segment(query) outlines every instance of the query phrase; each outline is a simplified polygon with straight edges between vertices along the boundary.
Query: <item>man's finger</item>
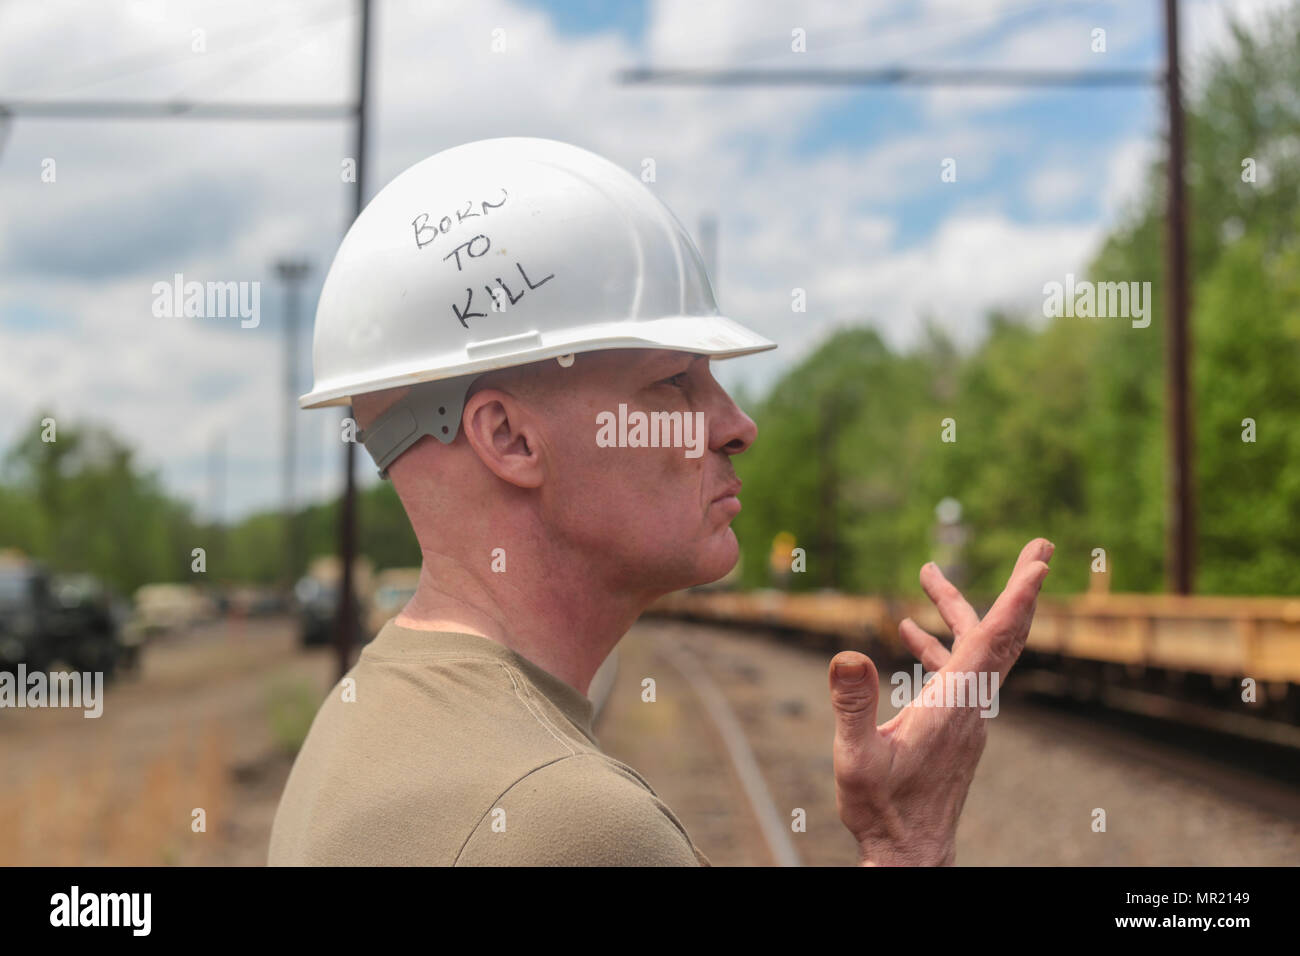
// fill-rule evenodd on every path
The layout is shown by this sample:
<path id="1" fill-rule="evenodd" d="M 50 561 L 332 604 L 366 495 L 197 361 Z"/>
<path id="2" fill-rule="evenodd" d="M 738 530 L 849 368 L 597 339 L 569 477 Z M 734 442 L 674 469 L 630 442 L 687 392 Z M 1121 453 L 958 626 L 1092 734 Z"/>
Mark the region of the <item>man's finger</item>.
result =
<path id="1" fill-rule="evenodd" d="M 1019 570 L 980 625 L 977 638 L 973 637 L 954 648 L 953 656 L 949 662 L 949 669 L 964 671 L 997 671 L 1004 679 L 1023 649 L 1036 606 L 1036 600 L 1042 584 L 1050 569 L 1046 563 L 1036 560 Z"/>
<path id="2" fill-rule="evenodd" d="M 936 672 L 949 660 L 951 654 L 938 639 L 923 629 L 908 617 L 899 624 L 899 635 L 909 650 L 921 663 L 927 671 Z"/>
<path id="3" fill-rule="evenodd" d="M 1027 544 L 1023 549 L 1006 587 L 985 617 L 985 628 L 996 635 L 1012 632 L 1032 615 L 1036 598 L 1047 572 L 1046 566 L 1054 551 L 1054 545 L 1045 538 L 1037 538 Z"/>
<path id="4" fill-rule="evenodd" d="M 837 740 L 855 751 L 873 747 L 878 741 L 876 726 L 879 689 L 879 680 L 876 668 L 870 658 L 858 652 L 846 651 L 835 656 L 831 663 L 829 677 L 832 708 L 835 716 Z"/>
<path id="5" fill-rule="evenodd" d="M 920 574 L 920 582 L 928 597 L 935 605 L 941 616 L 953 634 L 955 643 L 965 632 L 979 623 L 979 616 L 956 587 L 948 581 L 936 563 L 930 562 L 922 567 Z"/>
<path id="6" fill-rule="evenodd" d="M 1037 561 L 1048 563 L 1054 551 L 1054 544 L 1045 538 L 1040 537 L 1032 540 L 1023 547 L 1011 574 L 1008 583 L 1015 578 L 1016 574 L 1032 562 Z"/>

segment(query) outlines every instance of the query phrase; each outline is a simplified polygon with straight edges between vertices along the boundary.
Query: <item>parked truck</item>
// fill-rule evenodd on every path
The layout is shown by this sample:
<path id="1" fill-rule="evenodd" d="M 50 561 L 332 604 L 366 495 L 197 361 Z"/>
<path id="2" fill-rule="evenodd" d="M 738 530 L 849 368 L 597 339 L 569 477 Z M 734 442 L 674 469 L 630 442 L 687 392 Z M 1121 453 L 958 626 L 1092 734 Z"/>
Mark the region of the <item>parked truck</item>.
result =
<path id="1" fill-rule="evenodd" d="M 134 665 L 137 649 L 124 637 L 122 625 L 127 613 L 121 600 L 106 586 L 89 574 L 53 575 L 41 564 L 15 551 L 0 552 L 0 670 L 14 671 L 20 662 L 29 670 L 68 669 L 112 674 L 120 665 Z"/>

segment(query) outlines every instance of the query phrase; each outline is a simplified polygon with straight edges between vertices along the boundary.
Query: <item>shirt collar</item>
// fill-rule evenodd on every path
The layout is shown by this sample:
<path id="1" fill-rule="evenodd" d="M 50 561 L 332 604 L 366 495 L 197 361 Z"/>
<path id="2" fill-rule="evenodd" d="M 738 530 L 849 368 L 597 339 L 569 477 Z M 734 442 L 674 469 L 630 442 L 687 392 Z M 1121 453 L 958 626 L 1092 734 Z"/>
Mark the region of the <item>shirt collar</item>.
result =
<path id="1" fill-rule="evenodd" d="M 394 618 L 387 622 L 373 641 L 363 648 L 362 654 L 413 659 L 437 659 L 474 657 L 506 663 L 523 672 L 526 677 L 591 740 L 595 740 L 592 729 L 593 703 L 575 688 L 545 670 L 527 658 L 498 642 L 482 636 L 460 632 L 418 630 L 397 625 Z"/>

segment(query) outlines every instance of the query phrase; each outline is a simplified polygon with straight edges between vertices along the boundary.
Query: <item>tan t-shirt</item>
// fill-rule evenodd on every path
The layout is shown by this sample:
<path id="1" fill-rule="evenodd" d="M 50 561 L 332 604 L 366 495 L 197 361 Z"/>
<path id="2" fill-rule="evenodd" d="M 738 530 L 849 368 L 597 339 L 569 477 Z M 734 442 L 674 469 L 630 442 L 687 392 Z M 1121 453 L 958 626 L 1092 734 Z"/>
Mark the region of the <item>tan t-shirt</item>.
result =
<path id="1" fill-rule="evenodd" d="M 268 861 L 272 865 L 709 865 L 672 812 L 634 770 L 602 753 L 591 730 L 592 703 L 575 689 L 504 646 L 477 635 L 410 630 L 390 621 L 363 651 L 348 676 L 355 681 L 355 701 L 347 701 L 344 684 L 336 685 L 318 712 L 291 771 L 273 823 Z"/>

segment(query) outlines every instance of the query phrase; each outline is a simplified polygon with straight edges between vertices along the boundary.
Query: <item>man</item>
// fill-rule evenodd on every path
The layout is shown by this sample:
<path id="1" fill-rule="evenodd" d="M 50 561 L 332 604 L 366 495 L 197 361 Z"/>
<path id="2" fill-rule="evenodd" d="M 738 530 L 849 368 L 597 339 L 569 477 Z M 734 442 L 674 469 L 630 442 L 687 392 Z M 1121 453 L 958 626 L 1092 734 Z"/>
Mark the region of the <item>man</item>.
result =
<path id="1" fill-rule="evenodd" d="M 698 254 L 673 216 L 639 181 L 597 156 L 553 141 L 512 138 L 470 143 L 418 163 L 378 194 L 347 235 L 323 288 L 313 348 L 318 382 L 305 407 L 352 401 L 362 439 L 401 499 L 424 555 L 419 588 L 405 609 L 383 629 L 320 709 L 292 771 L 274 823 L 268 861 L 273 864 L 572 865 L 708 865 L 682 825 L 635 770 L 602 754 L 592 733 L 587 688 L 597 668 L 650 602 L 662 594 L 722 577 L 739 557 L 730 521 L 741 509 L 731 460 L 755 441 L 756 427 L 713 378 L 710 361 L 774 347 L 771 342 L 718 315 Z M 847 651 L 832 661 L 831 696 L 837 719 L 834 759 L 840 813 L 868 864 L 951 863 L 957 819 L 984 742 L 986 723 L 973 707 L 910 708 L 876 728 L 877 673 L 868 657 Z M 922 582 L 957 637 L 952 653 L 908 620 L 901 633 L 928 669 L 1006 674 L 1023 645 L 1052 546 L 1040 539 L 1025 547 L 1007 590 L 983 622 L 931 564 L 922 570 Z"/>

